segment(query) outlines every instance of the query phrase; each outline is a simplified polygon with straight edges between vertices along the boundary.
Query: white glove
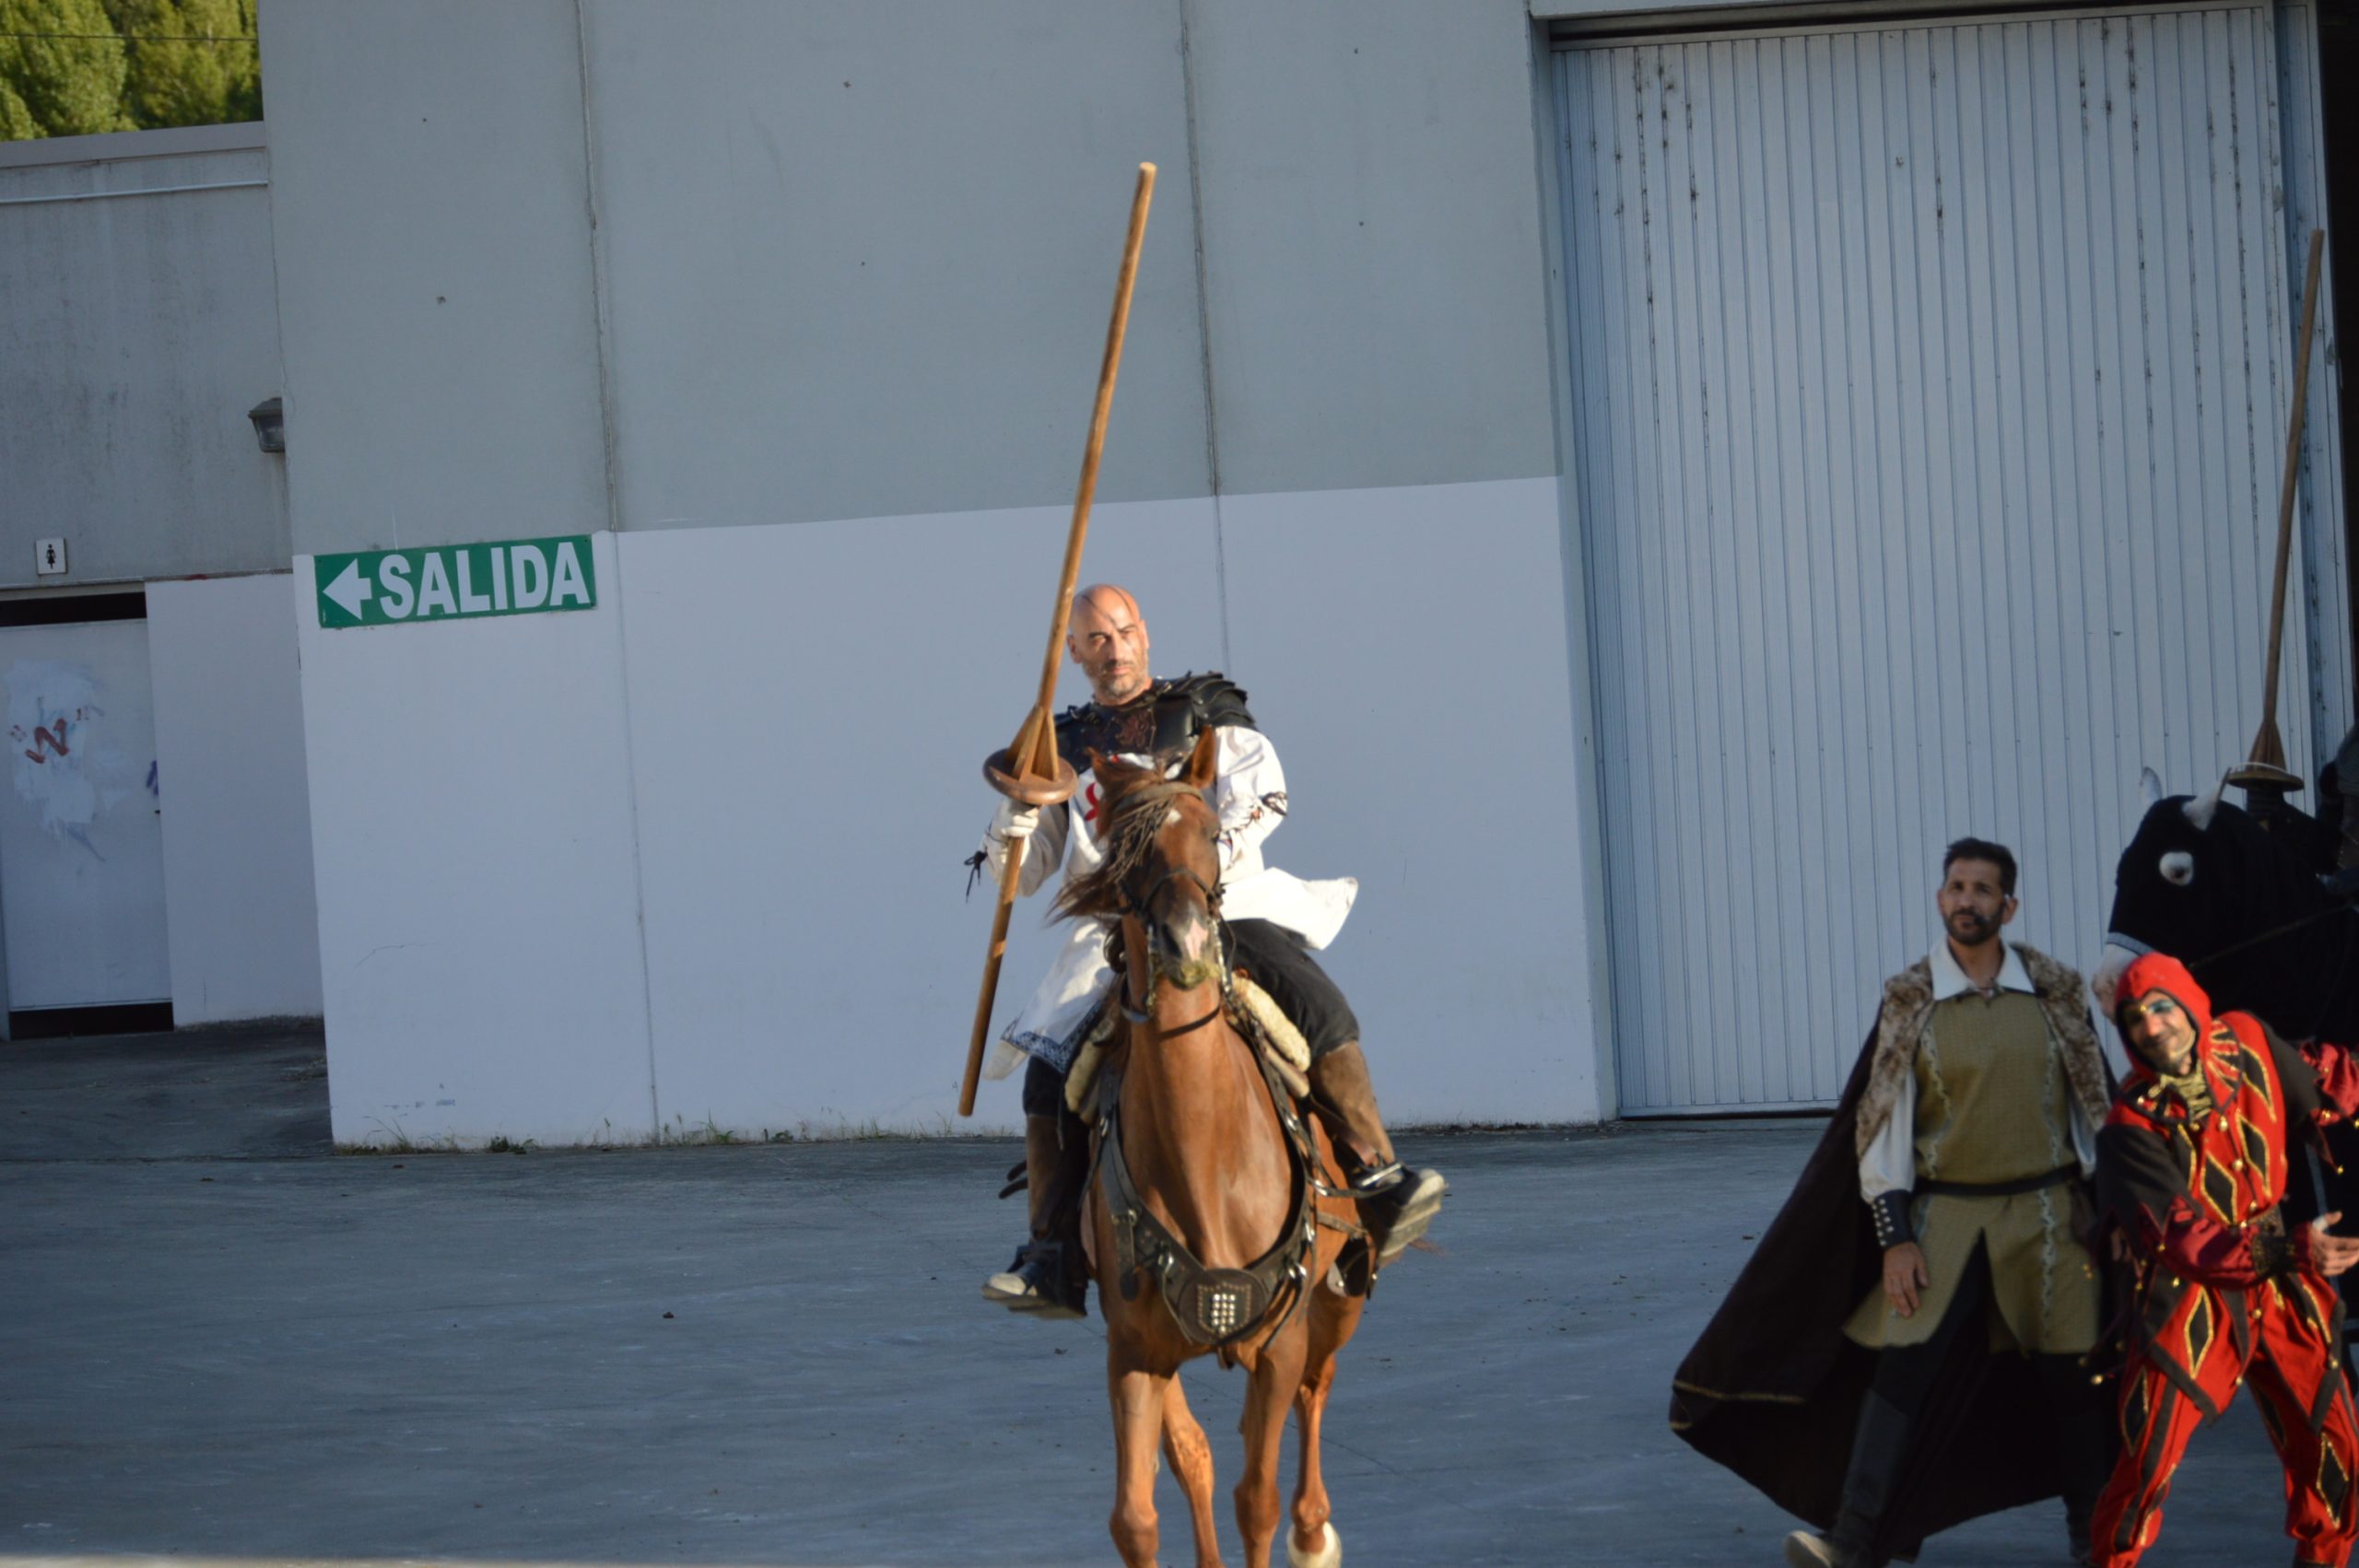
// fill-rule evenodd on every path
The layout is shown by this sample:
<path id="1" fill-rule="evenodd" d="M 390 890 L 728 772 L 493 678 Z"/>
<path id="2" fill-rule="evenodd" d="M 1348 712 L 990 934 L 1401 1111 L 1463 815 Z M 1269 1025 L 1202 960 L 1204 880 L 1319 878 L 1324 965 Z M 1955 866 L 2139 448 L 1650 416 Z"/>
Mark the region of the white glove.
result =
<path id="1" fill-rule="evenodd" d="M 994 816 L 991 830 L 1003 841 L 1011 842 L 1029 838 L 1038 828 L 1039 818 L 1039 807 L 1022 805 L 1011 799 L 1003 798 Z"/>

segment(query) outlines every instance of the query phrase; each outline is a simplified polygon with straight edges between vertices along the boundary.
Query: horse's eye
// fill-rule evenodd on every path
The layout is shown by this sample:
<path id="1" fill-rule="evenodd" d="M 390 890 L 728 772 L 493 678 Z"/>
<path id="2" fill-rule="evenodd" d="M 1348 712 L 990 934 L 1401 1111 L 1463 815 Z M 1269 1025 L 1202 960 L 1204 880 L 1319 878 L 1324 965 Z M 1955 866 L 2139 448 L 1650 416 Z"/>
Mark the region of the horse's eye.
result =
<path id="1" fill-rule="evenodd" d="M 2163 855 L 2159 863 L 2160 873 L 2165 881 L 2181 887 L 2189 885 L 2195 878 L 2195 864 L 2193 856 L 2188 851 L 2175 850 Z"/>

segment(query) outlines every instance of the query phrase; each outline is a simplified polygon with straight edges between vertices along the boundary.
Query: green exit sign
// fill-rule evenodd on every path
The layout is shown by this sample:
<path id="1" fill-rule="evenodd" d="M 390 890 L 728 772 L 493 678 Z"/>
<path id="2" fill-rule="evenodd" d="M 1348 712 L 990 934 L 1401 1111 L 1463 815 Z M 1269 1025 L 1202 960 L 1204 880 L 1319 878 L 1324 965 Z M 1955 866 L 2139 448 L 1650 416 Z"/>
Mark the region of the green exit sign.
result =
<path id="1" fill-rule="evenodd" d="M 590 537 L 576 536 L 416 549 L 321 555 L 315 557 L 319 621 L 323 629 L 588 609 L 595 605 L 595 582 Z"/>

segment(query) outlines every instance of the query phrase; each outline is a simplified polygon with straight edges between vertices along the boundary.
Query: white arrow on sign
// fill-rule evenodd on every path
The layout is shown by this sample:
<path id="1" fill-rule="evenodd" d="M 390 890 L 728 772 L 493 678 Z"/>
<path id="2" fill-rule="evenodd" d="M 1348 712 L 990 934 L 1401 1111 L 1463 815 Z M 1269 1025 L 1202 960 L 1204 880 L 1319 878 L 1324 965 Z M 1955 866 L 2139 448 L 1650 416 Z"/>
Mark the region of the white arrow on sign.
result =
<path id="1" fill-rule="evenodd" d="M 323 594 L 336 603 L 356 620 L 362 618 L 363 606 L 373 595 L 373 587 L 360 570 L 358 559 L 350 562 L 337 577 L 322 590 Z"/>

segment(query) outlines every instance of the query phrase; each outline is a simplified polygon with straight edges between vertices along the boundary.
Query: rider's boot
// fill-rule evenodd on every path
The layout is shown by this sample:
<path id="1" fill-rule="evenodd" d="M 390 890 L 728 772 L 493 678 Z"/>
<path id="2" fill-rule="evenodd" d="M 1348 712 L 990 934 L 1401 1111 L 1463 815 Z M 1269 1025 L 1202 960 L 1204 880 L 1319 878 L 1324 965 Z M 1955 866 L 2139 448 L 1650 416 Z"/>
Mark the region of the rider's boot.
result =
<path id="1" fill-rule="evenodd" d="M 1838 1515 L 1832 1532 L 1823 1536 L 1802 1530 L 1790 1534 L 1784 1544 L 1785 1560 L 1793 1568 L 1882 1568 L 1884 1560 L 1876 1555 L 1872 1542 L 1907 1456 L 1913 1420 L 1872 1389 L 1864 1398 L 1844 1482 Z"/>
<path id="2" fill-rule="evenodd" d="M 1308 1074 L 1314 1102 L 1342 1127 L 1345 1165 L 1378 1267 L 1389 1262 L 1423 1235 L 1434 1219 L 1448 1190 L 1445 1179 L 1436 1171 L 1405 1167 L 1399 1164 L 1379 1112 L 1364 1054 L 1358 1042 L 1353 1040 L 1313 1059 Z"/>
<path id="3" fill-rule="evenodd" d="M 1087 1166 L 1086 1141 L 1076 1119 L 1045 1115 L 1026 1116 L 1026 1163 L 1029 1235 L 1008 1270 L 989 1277 L 982 1289 L 985 1299 L 1046 1318 L 1075 1318 L 1085 1316 L 1086 1275 L 1079 1258 L 1078 1225 L 1072 1221 Z"/>

